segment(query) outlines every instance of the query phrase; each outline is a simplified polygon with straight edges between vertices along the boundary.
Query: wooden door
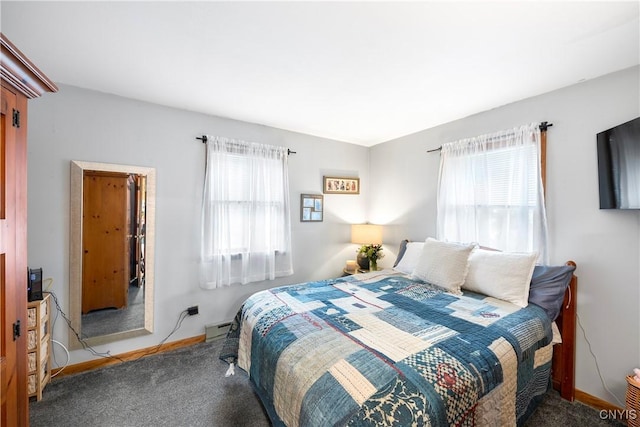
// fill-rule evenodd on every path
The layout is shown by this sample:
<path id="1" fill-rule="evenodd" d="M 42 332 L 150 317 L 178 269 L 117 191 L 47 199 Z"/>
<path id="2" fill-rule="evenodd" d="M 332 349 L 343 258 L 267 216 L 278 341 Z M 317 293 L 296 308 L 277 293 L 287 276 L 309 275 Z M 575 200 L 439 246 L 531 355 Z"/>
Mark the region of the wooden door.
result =
<path id="1" fill-rule="evenodd" d="M 2 86 L 0 129 L 0 327 L 2 334 L 0 341 L 0 385 L 1 389 L 0 424 L 4 426 L 16 426 L 23 425 L 28 413 L 26 398 L 26 339 L 22 333 L 26 334 L 26 305 L 27 301 L 26 282 L 26 193 L 26 145 L 21 142 L 20 133 L 25 131 L 18 126 L 26 126 L 26 122 L 20 119 L 19 114 L 26 118 L 26 98 L 17 95 L 7 88 Z"/>
<path id="2" fill-rule="evenodd" d="M 130 242 L 129 226 L 130 216 L 130 203 L 128 175 L 123 173 L 96 171 L 85 171 L 83 178 L 83 223 L 82 314 L 95 310 L 109 308 L 126 308 L 129 282 Z"/>

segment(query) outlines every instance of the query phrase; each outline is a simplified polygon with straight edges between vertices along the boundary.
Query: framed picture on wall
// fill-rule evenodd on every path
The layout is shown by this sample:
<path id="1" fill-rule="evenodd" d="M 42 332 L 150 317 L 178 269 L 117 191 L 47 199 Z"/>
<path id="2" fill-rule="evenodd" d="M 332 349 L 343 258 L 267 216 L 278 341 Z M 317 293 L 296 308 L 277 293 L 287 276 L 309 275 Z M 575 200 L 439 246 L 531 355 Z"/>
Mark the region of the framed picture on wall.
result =
<path id="1" fill-rule="evenodd" d="M 314 194 L 301 194 L 300 211 L 301 209 L 300 218 L 300 222 L 319 222 L 323 221 L 323 196 Z"/>
<path id="2" fill-rule="evenodd" d="M 360 182 L 359 178 L 347 177 L 337 177 L 323 176 L 323 194 L 360 194 Z"/>

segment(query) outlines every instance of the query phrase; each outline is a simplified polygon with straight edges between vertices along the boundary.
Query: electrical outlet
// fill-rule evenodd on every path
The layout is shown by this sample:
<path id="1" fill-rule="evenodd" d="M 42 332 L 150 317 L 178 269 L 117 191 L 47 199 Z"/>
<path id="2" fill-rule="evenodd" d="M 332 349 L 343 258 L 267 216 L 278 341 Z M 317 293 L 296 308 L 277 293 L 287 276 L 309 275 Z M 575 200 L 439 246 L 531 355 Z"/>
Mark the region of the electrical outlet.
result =
<path id="1" fill-rule="evenodd" d="M 198 306 L 196 305 L 197 306 L 192 306 L 187 309 L 187 311 L 188 315 L 193 316 L 193 315 L 197 315 L 199 312 Z"/>

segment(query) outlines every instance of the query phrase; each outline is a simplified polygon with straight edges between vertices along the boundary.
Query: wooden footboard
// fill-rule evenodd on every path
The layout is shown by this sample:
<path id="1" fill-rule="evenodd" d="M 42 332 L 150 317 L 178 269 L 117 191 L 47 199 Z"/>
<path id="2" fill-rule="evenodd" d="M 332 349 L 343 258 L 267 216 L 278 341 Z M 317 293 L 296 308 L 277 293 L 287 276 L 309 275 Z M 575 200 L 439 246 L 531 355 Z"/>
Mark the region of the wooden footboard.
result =
<path id="1" fill-rule="evenodd" d="M 556 321 L 558 327 L 562 338 L 562 343 L 554 346 L 552 365 L 552 378 L 553 388 L 559 391 L 561 397 L 572 402 L 575 397 L 575 353 L 576 331 L 576 316 L 577 278 L 574 273 L 565 295 L 562 309 Z M 569 261 L 565 264 L 576 266 L 575 262 Z"/>

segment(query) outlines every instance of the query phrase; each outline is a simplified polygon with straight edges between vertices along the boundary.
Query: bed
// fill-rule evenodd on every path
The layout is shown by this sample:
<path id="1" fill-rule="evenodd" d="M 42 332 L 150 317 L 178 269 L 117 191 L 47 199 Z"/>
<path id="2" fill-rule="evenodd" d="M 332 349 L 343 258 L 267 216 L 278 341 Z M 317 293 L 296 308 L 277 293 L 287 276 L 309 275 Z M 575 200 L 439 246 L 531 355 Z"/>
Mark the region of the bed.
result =
<path id="1" fill-rule="evenodd" d="M 513 287 L 508 281 L 520 274 L 509 266 L 501 277 L 495 276 L 496 255 L 469 246 L 454 255 L 443 248 L 443 243 L 426 240 L 418 251 L 404 240 L 394 268 L 326 280 L 279 287 L 256 293 L 245 301 L 233 322 L 219 358 L 246 371 L 274 426 L 393 425 L 409 426 L 482 425 L 521 425 L 535 408 L 552 383 L 566 399 L 573 400 L 573 343 L 575 331 L 575 263 L 560 267 L 531 266 L 524 302 L 489 290 L 481 293 L 471 282 L 482 278 L 500 282 L 506 278 L 510 293 Z M 542 277 L 542 302 L 532 303 L 534 283 Z M 435 250 L 426 256 L 425 247 L 431 243 Z M 457 287 L 444 282 L 453 276 Z M 546 303 L 552 300 L 552 315 Z M 430 260 L 425 271 L 424 264 L 426 257 Z"/>

